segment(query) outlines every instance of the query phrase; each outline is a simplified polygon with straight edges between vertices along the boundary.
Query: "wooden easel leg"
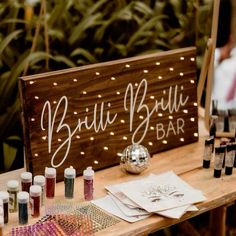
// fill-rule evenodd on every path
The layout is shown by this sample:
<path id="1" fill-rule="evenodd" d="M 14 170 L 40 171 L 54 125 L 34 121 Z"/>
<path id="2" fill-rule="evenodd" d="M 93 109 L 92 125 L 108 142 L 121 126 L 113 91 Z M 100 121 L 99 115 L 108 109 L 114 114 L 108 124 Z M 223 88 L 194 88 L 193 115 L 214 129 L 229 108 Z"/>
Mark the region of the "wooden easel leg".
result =
<path id="1" fill-rule="evenodd" d="M 226 212 L 227 208 L 226 206 L 222 206 L 215 209 L 210 212 L 210 235 L 213 236 L 225 236 L 226 234 Z"/>

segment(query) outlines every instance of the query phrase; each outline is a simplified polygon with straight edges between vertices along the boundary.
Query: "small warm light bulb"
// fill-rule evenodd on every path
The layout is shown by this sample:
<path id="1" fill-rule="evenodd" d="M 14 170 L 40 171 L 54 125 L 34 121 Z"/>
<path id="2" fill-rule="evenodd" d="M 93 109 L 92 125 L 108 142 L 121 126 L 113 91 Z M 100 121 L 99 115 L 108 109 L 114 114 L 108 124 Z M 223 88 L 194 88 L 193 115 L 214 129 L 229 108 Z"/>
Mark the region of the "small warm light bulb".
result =
<path id="1" fill-rule="evenodd" d="M 113 81 L 117 79 L 115 77 L 111 77 L 112 82 Z"/>
<path id="2" fill-rule="evenodd" d="M 150 128 L 150 130 L 154 130 L 155 129 L 152 125 Z"/>
<path id="3" fill-rule="evenodd" d="M 198 105 L 197 102 L 192 103 L 195 105 L 193 106 L 197 106 Z"/>
<path id="4" fill-rule="evenodd" d="M 82 92 L 84 95 L 88 93 L 85 91 Z"/>
<path id="5" fill-rule="evenodd" d="M 123 120 L 120 120 L 121 123 L 125 123 L 125 120 L 121 119 Z"/>
<path id="6" fill-rule="evenodd" d="M 193 58 L 190 58 L 191 61 L 195 61 L 195 58 L 191 57 Z"/>
<path id="7" fill-rule="evenodd" d="M 125 136 L 123 136 L 123 140 L 127 140 L 127 137 Z"/>
<path id="8" fill-rule="evenodd" d="M 118 91 L 115 93 L 118 95 L 120 95 L 120 92 Z"/>
<path id="9" fill-rule="evenodd" d="M 148 143 L 151 147 L 153 144 L 152 142 L 148 142 Z"/>
<path id="10" fill-rule="evenodd" d="M 128 64 L 125 65 L 126 68 L 130 68 L 130 65 Z"/>
<path id="11" fill-rule="evenodd" d="M 170 67 L 169 69 L 170 71 L 174 71 L 174 68 Z"/>
<path id="12" fill-rule="evenodd" d="M 94 139 L 94 137 L 90 137 L 90 140 L 93 141 Z"/>
<path id="13" fill-rule="evenodd" d="M 182 55 L 180 58 L 180 60 L 184 60 L 185 59 Z"/>
<path id="14" fill-rule="evenodd" d="M 61 142 L 62 141 L 59 137 L 58 140 L 58 142 Z"/>
<path id="15" fill-rule="evenodd" d="M 57 102 L 58 101 L 53 101 L 53 104 L 56 104 Z"/>
<path id="16" fill-rule="evenodd" d="M 39 156 L 38 153 L 35 153 L 34 156 L 37 157 Z"/>
<path id="17" fill-rule="evenodd" d="M 169 119 L 173 119 L 173 115 L 172 117 L 170 114 Z"/>
<path id="18" fill-rule="evenodd" d="M 191 117 L 190 120 L 192 122 L 196 121 L 195 120 L 195 118 Z"/>
<path id="19" fill-rule="evenodd" d="M 122 155 L 122 153 L 117 153 L 117 156 L 121 157 Z"/>
<path id="20" fill-rule="evenodd" d="M 163 144 L 167 144 L 167 141 L 165 140 L 162 141 Z"/>
<path id="21" fill-rule="evenodd" d="M 150 95 L 150 99 L 154 99 L 156 98 L 152 95 L 151 97 Z"/>
<path id="22" fill-rule="evenodd" d="M 108 150 L 108 147 L 106 146 L 105 145 L 104 150 Z"/>
<path id="23" fill-rule="evenodd" d="M 184 142 L 184 138 L 180 138 L 180 141 L 183 142 Z"/>
<path id="24" fill-rule="evenodd" d="M 135 83 L 136 88 L 138 85 L 138 83 Z"/>
<path id="25" fill-rule="evenodd" d="M 34 85 L 34 81 L 33 81 L 28 82 L 32 85 L 33 83 Z"/>
<path id="26" fill-rule="evenodd" d="M 73 82 L 77 82 L 77 79 L 73 79 Z"/>
<path id="27" fill-rule="evenodd" d="M 113 137 L 114 133 L 115 132 L 110 132 L 110 136 L 111 134 Z"/>
<path id="28" fill-rule="evenodd" d="M 85 155 L 85 152 L 81 151 L 80 153 L 81 155 Z"/>
<path id="29" fill-rule="evenodd" d="M 157 62 L 154 64 L 159 65 L 160 65 L 160 62 Z"/>
<path id="30" fill-rule="evenodd" d="M 158 113 L 158 116 L 161 117 L 164 115 L 162 113 Z"/>
<path id="31" fill-rule="evenodd" d="M 59 85 L 55 82 L 52 84 L 55 86 Z"/>
<path id="32" fill-rule="evenodd" d="M 96 164 L 100 163 L 96 160 L 94 162 L 94 164 L 98 165 Z"/>
<path id="33" fill-rule="evenodd" d="M 45 140 L 47 139 L 47 136 L 43 136 L 42 139 Z"/>
<path id="34" fill-rule="evenodd" d="M 75 136 L 77 137 L 75 138 L 80 139 L 80 136 L 78 135 Z"/>
<path id="35" fill-rule="evenodd" d="M 143 70 L 144 73 L 148 73 L 148 70 Z"/>
<path id="36" fill-rule="evenodd" d="M 31 118 L 31 121 L 35 121 L 35 118 Z"/>
<path id="37" fill-rule="evenodd" d="M 78 114 L 76 111 L 72 112 L 76 115 Z"/>
<path id="38" fill-rule="evenodd" d="M 158 79 L 162 79 L 162 76 L 158 76 Z"/>
<path id="39" fill-rule="evenodd" d="M 181 71 L 180 74 L 180 76 L 183 76 L 184 75 Z"/>
<path id="40" fill-rule="evenodd" d="M 37 96 L 33 97 L 37 100 L 40 98 Z"/>
<path id="41" fill-rule="evenodd" d="M 187 111 L 189 110 L 185 109 L 182 111 L 186 114 L 189 112 Z"/>
<path id="42" fill-rule="evenodd" d="M 100 72 L 95 72 L 95 73 L 97 76 L 100 75 Z"/>
<path id="43" fill-rule="evenodd" d="M 197 137 L 198 137 L 198 133 L 194 133 L 194 136 Z"/>
<path id="44" fill-rule="evenodd" d="M 89 112 L 89 108 L 84 109 L 87 111 L 85 112 Z"/>
<path id="45" fill-rule="evenodd" d="M 138 117 L 141 119 L 145 118 L 141 115 Z"/>
<path id="46" fill-rule="evenodd" d="M 101 98 L 103 96 L 100 94 L 96 97 Z"/>
<path id="47" fill-rule="evenodd" d="M 190 83 L 194 84 L 196 82 L 194 80 L 190 80 Z"/>

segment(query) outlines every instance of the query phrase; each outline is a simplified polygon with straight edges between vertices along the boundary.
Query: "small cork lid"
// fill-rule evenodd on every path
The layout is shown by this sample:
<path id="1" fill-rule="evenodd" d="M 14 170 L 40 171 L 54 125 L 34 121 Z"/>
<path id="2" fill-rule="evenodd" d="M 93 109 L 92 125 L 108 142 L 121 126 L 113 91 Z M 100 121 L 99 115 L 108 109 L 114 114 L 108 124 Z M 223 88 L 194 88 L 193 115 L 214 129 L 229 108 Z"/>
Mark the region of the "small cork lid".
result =
<path id="1" fill-rule="evenodd" d="M 18 181 L 16 180 L 11 180 L 7 182 L 7 189 L 11 191 L 18 191 L 19 185 Z"/>
<path id="2" fill-rule="evenodd" d="M 24 182 L 32 182 L 32 173 L 30 172 L 23 172 L 22 174 L 21 172 L 20 178 L 21 176 L 21 181 Z"/>
<path id="3" fill-rule="evenodd" d="M 56 169 L 55 168 L 47 167 L 45 169 L 45 177 L 48 178 L 55 178 L 56 176 Z"/>
<path id="4" fill-rule="evenodd" d="M 34 178 L 34 185 L 44 186 L 45 184 L 45 177 L 42 175 L 36 175 Z"/>
<path id="5" fill-rule="evenodd" d="M 37 185 L 32 185 L 30 188 L 30 196 L 36 196 L 34 197 L 39 196 L 40 196 L 42 191 L 42 190 L 41 186 Z"/>
<path id="6" fill-rule="evenodd" d="M 0 199 L 4 200 L 3 201 L 3 203 L 7 203 L 9 200 L 9 193 L 4 191 L 0 191 Z"/>
<path id="7" fill-rule="evenodd" d="M 17 196 L 18 203 L 28 203 L 29 201 L 29 193 L 25 191 L 22 191 L 18 193 Z"/>
<path id="8" fill-rule="evenodd" d="M 67 178 L 75 178 L 76 174 L 76 170 L 71 166 L 70 168 L 66 168 L 64 171 L 64 177 Z"/>

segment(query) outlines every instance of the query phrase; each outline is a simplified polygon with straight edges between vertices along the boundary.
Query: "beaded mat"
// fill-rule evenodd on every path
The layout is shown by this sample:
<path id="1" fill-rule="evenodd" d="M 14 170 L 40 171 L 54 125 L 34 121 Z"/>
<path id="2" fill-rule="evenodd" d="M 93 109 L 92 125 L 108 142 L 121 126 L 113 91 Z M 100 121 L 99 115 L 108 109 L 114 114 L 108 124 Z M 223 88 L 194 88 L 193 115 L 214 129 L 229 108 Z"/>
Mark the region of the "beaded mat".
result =
<path id="1" fill-rule="evenodd" d="M 113 225 L 121 221 L 110 215 L 101 209 L 90 202 L 86 203 L 60 202 L 45 207 L 45 216 L 40 219 L 36 224 L 30 225 L 21 226 L 12 228 L 11 235 L 14 236 L 49 236 L 62 236 L 66 235 L 71 236 L 93 236 L 97 232 Z"/>

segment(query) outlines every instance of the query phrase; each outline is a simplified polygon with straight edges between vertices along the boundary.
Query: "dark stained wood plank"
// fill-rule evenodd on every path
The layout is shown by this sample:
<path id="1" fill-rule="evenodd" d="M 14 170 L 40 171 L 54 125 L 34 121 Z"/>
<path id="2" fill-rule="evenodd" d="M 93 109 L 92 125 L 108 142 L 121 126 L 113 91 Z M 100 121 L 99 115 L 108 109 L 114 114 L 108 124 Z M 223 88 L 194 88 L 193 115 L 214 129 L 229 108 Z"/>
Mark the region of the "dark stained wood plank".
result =
<path id="1" fill-rule="evenodd" d="M 198 137 L 197 101 L 196 88 L 196 76 L 195 47 L 181 49 L 109 62 L 24 77 L 19 79 L 19 88 L 21 96 L 27 169 L 35 174 L 43 174 L 45 166 L 56 166 L 58 182 L 63 179 L 63 172 L 65 168 L 72 165 L 79 175 L 88 166 L 92 166 L 96 170 L 111 166 L 119 163 L 121 154 L 125 147 L 133 143 L 139 143 L 147 147 L 151 154 L 197 141 Z"/>

